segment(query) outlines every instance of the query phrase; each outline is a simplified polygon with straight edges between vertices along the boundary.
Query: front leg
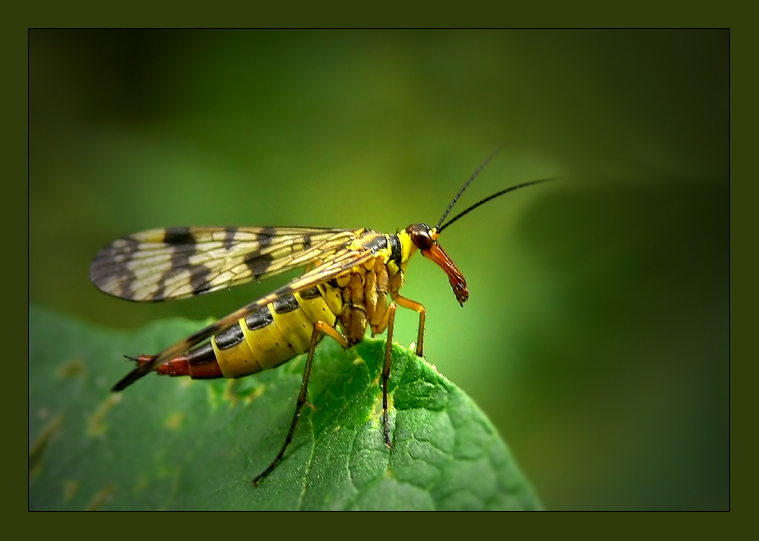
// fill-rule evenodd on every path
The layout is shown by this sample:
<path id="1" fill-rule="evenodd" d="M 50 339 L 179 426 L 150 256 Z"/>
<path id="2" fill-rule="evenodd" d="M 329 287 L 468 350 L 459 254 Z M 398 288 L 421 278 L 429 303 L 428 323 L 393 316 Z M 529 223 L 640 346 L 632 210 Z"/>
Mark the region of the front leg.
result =
<path id="1" fill-rule="evenodd" d="M 398 304 L 406 308 L 416 311 L 420 315 L 419 320 L 418 335 L 416 349 L 416 355 L 423 358 L 423 339 L 426 316 L 426 310 L 423 305 L 415 301 L 406 298 L 397 293 L 391 293 L 392 299 Z"/>

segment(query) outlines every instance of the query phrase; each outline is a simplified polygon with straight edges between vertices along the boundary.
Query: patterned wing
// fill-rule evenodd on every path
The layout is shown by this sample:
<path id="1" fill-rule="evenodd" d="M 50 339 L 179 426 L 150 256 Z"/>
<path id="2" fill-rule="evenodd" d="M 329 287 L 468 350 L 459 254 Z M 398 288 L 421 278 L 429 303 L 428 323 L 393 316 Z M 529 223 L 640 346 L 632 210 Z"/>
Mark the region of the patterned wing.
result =
<path id="1" fill-rule="evenodd" d="M 376 255 L 370 246 L 359 246 L 355 245 L 340 251 L 289 283 L 262 298 L 252 302 L 160 352 L 151 362 L 140 365 L 127 375 L 113 387 L 112 391 L 121 391 L 157 367 L 182 354 L 192 347 L 212 336 L 218 334 L 249 314 L 260 309 L 284 295 L 296 293 L 322 283 L 372 259 Z"/>
<path id="2" fill-rule="evenodd" d="M 363 230 L 321 229 L 317 228 L 247 227 L 234 228 L 208 227 L 153 229 L 133 234 L 115 241 L 98 253 L 90 268 L 90 278 L 99 289 L 117 297 L 133 301 L 150 302 L 189 297 L 272 276 L 290 269 L 306 265 L 336 252 L 352 240 L 360 236 Z"/>

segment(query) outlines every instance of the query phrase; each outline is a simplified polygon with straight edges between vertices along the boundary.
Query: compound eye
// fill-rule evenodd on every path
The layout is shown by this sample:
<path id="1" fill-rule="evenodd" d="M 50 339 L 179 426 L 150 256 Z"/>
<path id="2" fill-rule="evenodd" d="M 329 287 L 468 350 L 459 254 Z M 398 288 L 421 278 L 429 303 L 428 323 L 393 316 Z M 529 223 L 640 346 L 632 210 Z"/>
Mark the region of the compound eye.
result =
<path id="1" fill-rule="evenodd" d="M 429 226 L 422 224 L 416 224 L 408 227 L 408 231 L 412 241 L 420 250 L 428 250 L 434 245 L 434 240 L 431 235 Z"/>

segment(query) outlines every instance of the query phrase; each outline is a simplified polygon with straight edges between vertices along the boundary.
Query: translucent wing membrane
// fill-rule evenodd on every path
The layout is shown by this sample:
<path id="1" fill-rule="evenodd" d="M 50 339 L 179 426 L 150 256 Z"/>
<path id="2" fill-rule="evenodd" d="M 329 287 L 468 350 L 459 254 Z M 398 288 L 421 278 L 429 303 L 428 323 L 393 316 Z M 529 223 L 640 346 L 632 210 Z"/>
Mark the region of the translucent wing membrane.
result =
<path id="1" fill-rule="evenodd" d="M 90 278 L 99 289 L 114 296 L 133 301 L 147 302 L 189 297 L 264 278 L 317 261 L 335 252 L 360 235 L 364 230 L 266 227 L 193 227 L 150 230 L 133 234 L 113 242 L 98 254 L 90 269 Z"/>

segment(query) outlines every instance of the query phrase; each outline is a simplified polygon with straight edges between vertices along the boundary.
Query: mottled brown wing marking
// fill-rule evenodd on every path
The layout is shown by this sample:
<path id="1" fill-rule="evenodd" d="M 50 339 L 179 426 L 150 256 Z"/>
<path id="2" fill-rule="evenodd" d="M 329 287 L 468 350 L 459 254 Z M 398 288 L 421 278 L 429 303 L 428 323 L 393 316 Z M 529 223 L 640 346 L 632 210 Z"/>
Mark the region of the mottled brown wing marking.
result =
<path id="1" fill-rule="evenodd" d="M 258 279 L 268 271 L 272 266 L 275 256 L 271 254 L 264 254 L 262 255 L 245 261 L 245 266 L 253 279 Z"/>
<path id="2" fill-rule="evenodd" d="M 164 231 L 164 238 L 163 242 L 167 244 L 180 245 L 192 245 L 196 243 L 195 239 L 189 227 L 175 227 L 173 228 L 166 228 Z"/>
<path id="3" fill-rule="evenodd" d="M 224 227 L 224 233 L 223 244 L 224 248 L 230 251 L 232 250 L 236 241 L 237 231 L 238 233 L 238 227 Z"/>
<path id="4" fill-rule="evenodd" d="M 138 252 L 140 242 L 129 237 L 115 241 L 100 252 L 93 262 L 90 268 L 90 279 L 100 289 L 122 298 L 131 298 L 135 295 L 131 287 L 137 278 L 133 270 L 126 265 L 132 260 L 132 256 Z"/>
<path id="5" fill-rule="evenodd" d="M 145 302 L 193 296 L 268 277 L 312 262 L 335 253 L 361 234 L 363 230 L 349 230 L 302 228 L 174 228 L 143 231 L 115 241 L 98 254 L 90 269 L 90 277 L 94 284 L 106 293 L 129 300 Z"/>
<path id="6" fill-rule="evenodd" d="M 213 269 L 205 264 L 191 264 L 191 257 L 199 252 L 197 242 L 190 228 L 182 227 L 165 229 L 164 244 L 173 246 L 170 262 L 170 267 L 159 277 L 157 288 L 153 293 L 151 300 L 158 301 L 171 296 L 171 292 L 187 284 L 188 278 L 192 296 L 209 291 L 208 279 Z"/>

